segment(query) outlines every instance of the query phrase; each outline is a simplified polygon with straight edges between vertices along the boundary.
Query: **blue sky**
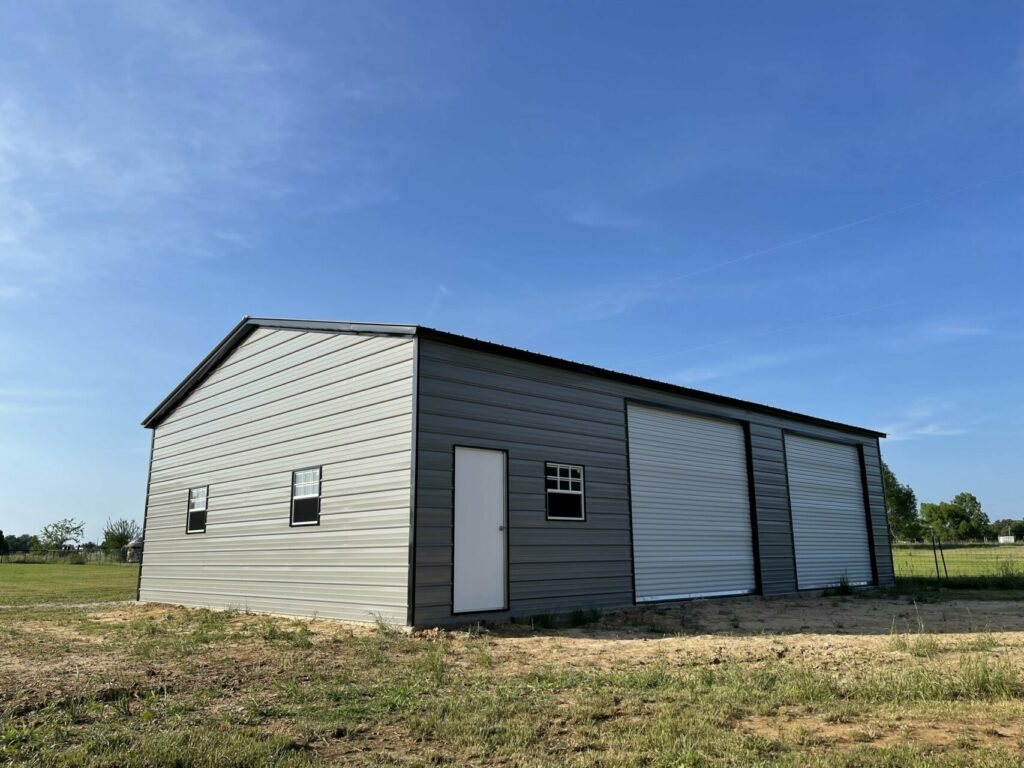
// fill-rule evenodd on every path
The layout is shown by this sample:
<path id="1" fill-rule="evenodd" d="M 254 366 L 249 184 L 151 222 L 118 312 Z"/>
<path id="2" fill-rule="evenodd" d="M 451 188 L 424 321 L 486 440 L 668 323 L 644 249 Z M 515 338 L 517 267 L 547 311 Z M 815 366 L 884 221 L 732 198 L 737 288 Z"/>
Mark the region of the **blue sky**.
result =
<path id="1" fill-rule="evenodd" d="M 1018 3 L 439 3 L 202 3 L 133 1 L 121 3 L 7 3 L 0 5 L 0 505 L 0 529 L 28 533 L 61 516 L 81 516 L 96 539 L 106 517 L 142 517 L 149 438 L 138 422 L 243 315 L 415 322 L 888 431 L 883 455 L 924 501 L 971 490 L 992 518 L 1024 516 L 1024 307 L 1024 9 Z"/>

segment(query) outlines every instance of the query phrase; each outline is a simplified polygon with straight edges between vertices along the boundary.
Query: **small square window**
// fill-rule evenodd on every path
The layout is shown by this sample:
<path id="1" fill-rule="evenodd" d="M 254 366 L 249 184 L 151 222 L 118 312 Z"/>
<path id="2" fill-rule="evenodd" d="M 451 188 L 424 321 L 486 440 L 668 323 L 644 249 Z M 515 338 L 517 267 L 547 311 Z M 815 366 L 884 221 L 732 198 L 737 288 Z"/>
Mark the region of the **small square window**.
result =
<path id="1" fill-rule="evenodd" d="M 546 518 L 553 520 L 564 520 L 583 521 L 585 517 L 583 466 L 560 464 L 550 462 L 545 464 Z"/>
<path id="2" fill-rule="evenodd" d="M 290 526 L 320 525 L 321 467 L 317 467 L 294 471 L 292 475 L 292 495 L 290 521 Z"/>
<path id="3" fill-rule="evenodd" d="M 186 533 L 205 533 L 206 529 L 208 498 L 208 486 L 189 488 L 187 511 Z"/>

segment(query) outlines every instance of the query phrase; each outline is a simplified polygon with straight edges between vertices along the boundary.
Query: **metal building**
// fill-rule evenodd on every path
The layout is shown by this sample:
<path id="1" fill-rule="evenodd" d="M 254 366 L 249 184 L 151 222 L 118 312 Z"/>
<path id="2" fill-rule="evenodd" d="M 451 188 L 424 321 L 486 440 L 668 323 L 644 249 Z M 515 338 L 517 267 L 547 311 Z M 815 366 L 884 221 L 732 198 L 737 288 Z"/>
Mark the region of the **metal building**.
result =
<path id="1" fill-rule="evenodd" d="M 153 431 L 139 600 L 425 626 L 657 601 L 750 594 L 776 595 L 839 585 L 888 585 L 894 580 L 881 474 L 878 432 L 416 326 L 245 318 L 142 423 Z"/>

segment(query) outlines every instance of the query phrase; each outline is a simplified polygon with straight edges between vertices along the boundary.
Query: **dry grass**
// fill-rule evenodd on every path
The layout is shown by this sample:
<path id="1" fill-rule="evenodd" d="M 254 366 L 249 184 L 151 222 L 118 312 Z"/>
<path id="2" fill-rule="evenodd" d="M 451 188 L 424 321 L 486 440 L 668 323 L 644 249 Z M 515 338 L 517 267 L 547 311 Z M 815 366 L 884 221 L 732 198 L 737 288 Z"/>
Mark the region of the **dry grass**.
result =
<path id="1" fill-rule="evenodd" d="M 193 766 L 438 765 L 573 766 L 780 765 L 792 766 L 1021 765 L 1024 753 L 1024 612 L 1016 603 L 954 602 L 919 606 L 902 600 L 818 599 L 717 601 L 588 617 L 583 626 L 540 630 L 523 623 L 453 632 L 420 632 L 156 606 L 125 606 L 114 609 L 8 609 L 0 634 L 0 763 L 54 766 Z"/>

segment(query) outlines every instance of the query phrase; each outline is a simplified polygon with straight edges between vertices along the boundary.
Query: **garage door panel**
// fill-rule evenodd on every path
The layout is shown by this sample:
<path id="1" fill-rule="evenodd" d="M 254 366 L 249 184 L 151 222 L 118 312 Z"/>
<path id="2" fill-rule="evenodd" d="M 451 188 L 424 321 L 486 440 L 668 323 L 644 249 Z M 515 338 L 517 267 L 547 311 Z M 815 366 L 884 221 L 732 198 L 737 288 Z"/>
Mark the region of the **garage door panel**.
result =
<path id="1" fill-rule="evenodd" d="M 721 451 L 726 454 L 736 455 L 742 453 L 731 441 L 718 439 L 714 436 L 709 436 L 705 439 L 704 435 L 697 435 L 688 439 L 674 440 L 670 434 L 653 436 L 650 442 L 653 446 L 675 450 L 678 447 L 690 448 L 700 450 L 706 447 Z"/>
<path id="2" fill-rule="evenodd" d="M 689 415 L 661 409 L 629 405 L 629 444 L 636 600 L 647 601 L 748 593 L 756 587 L 753 553 L 745 435 L 739 423 Z"/>
<path id="3" fill-rule="evenodd" d="M 844 580 L 855 585 L 871 583 L 873 578 L 861 473 L 859 452 L 855 446 L 787 434 L 785 440 L 798 584 L 799 589 L 817 589 L 835 586 Z"/>
<path id="4" fill-rule="evenodd" d="M 735 507 L 737 499 L 723 499 L 698 492 L 687 492 L 687 499 L 693 503 L 700 503 L 707 510 L 712 509 L 730 511 Z M 635 500 L 653 505 L 660 504 L 673 507 L 672 503 L 679 498 L 679 493 L 667 488 L 664 492 L 656 493 L 646 493 L 638 497 L 634 496 Z M 664 514 L 675 516 L 673 512 L 668 511 Z"/>

